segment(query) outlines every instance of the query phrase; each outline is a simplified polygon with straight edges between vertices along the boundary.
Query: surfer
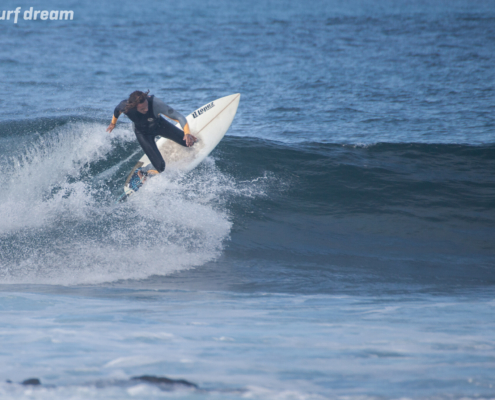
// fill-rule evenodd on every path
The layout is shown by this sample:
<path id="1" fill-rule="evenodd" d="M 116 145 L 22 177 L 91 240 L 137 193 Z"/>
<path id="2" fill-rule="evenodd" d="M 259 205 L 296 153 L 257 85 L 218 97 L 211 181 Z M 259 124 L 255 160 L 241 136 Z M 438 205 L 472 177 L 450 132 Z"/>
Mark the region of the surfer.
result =
<path id="1" fill-rule="evenodd" d="M 110 132 L 115 128 L 118 117 L 123 113 L 132 121 L 134 130 L 137 140 L 155 168 L 157 173 L 165 171 L 165 162 L 155 142 L 155 136 L 161 136 L 167 138 L 183 146 L 188 147 L 192 146 L 197 139 L 190 133 L 190 129 L 186 118 L 181 114 L 156 97 L 148 95 L 149 91 L 145 92 L 139 91 L 134 91 L 128 98 L 119 103 L 115 109 L 112 120 L 106 131 Z M 183 131 L 160 117 L 160 114 L 178 122 L 181 126 Z M 140 171 L 140 177 L 147 172 L 153 173 L 153 171 Z"/>

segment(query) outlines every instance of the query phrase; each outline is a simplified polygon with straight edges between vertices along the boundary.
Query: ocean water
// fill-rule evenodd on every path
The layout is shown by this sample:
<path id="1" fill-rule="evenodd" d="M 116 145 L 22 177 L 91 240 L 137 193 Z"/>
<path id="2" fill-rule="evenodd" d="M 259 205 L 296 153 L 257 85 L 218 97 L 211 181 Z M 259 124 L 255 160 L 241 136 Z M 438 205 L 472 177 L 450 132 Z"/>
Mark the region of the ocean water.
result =
<path id="1" fill-rule="evenodd" d="M 185 1 L 114 2 L 36 1 L 25 3 L 5 0 L 0 11 L 22 7 L 19 21 L 0 20 L 0 80 L 4 95 L 0 97 L 0 299 L 0 399 L 317 399 L 495 399 L 495 4 L 491 1 L 319 1 Z M 184 114 L 219 97 L 239 92 L 242 96 L 237 115 L 226 137 L 200 167 L 184 175 L 160 174 L 126 202 L 116 204 L 128 172 L 142 155 L 128 120 L 122 117 L 112 134 L 105 133 L 115 105 L 135 90 L 148 90 Z M 23 12 L 31 7 L 35 10 L 73 10 L 74 20 L 23 20 Z M 145 376 L 185 380 L 189 384 L 136 378 Z M 21 384 L 32 377 L 40 380 L 40 385 Z"/>

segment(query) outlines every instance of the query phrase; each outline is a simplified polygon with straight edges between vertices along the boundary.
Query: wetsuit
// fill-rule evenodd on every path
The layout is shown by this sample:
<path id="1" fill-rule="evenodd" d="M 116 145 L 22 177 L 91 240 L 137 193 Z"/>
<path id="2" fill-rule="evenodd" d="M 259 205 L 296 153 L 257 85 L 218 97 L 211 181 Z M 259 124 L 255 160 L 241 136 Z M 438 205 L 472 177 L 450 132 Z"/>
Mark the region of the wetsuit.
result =
<path id="1" fill-rule="evenodd" d="M 148 110 L 146 114 L 139 113 L 136 108 L 129 110 L 126 114 L 133 123 L 134 132 L 139 143 L 150 160 L 155 169 L 159 172 L 165 171 L 165 162 L 155 142 L 155 136 L 161 136 L 167 138 L 183 146 L 187 147 L 184 139 L 184 133 L 190 133 L 185 128 L 187 124 L 186 118 L 181 114 L 152 95 L 147 97 L 148 103 Z M 124 100 L 115 108 L 112 122 L 114 125 L 119 117 L 124 111 L 128 100 Z M 181 126 L 186 131 L 183 131 L 160 117 L 160 113 L 171 119 L 178 121 Z"/>

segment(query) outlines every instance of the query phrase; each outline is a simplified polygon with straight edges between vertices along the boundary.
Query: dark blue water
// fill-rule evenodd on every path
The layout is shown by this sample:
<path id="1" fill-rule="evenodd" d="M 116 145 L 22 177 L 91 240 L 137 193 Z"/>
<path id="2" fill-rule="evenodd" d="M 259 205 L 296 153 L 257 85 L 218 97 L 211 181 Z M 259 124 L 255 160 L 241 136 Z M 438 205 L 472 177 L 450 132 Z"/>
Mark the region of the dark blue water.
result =
<path id="1" fill-rule="evenodd" d="M 492 336 L 495 265 L 495 3 L 488 1 L 423 2 L 419 1 L 335 1 L 203 2 L 188 0 L 177 4 L 170 2 L 3 2 L 0 10 L 74 10 L 73 21 L 0 21 L 0 79 L 2 89 L 0 123 L 0 266 L 2 339 L 9 349 L 1 353 L 0 381 L 38 377 L 51 386 L 33 392 L 36 398 L 78 396 L 100 398 L 161 398 L 172 394 L 149 385 L 130 385 L 127 379 L 144 373 L 190 379 L 207 391 L 177 392 L 192 398 L 324 398 L 346 396 L 397 398 L 493 397 L 495 346 Z M 142 154 L 125 117 L 111 134 L 104 133 L 116 104 L 135 90 L 148 90 L 185 114 L 219 97 L 239 92 L 242 96 L 237 115 L 225 139 L 202 165 L 183 177 L 160 176 L 127 203 L 115 204 L 129 171 Z M 15 383 L 0 386 L 5 398 L 27 398 L 33 394 Z"/>

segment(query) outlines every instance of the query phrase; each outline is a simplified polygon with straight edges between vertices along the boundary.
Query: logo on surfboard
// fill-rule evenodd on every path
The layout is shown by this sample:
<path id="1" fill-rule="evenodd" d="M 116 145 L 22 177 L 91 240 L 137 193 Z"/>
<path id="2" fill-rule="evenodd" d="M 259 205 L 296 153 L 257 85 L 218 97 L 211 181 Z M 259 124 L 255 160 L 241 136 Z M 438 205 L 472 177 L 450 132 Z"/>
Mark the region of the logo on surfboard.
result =
<path id="1" fill-rule="evenodd" d="M 193 118 L 196 118 L 201 115 L 205 112 L 209 110 L 215 106 L 214 102 L 212 102 L 210 103 L 204 107 L 192 113 Z"/>

